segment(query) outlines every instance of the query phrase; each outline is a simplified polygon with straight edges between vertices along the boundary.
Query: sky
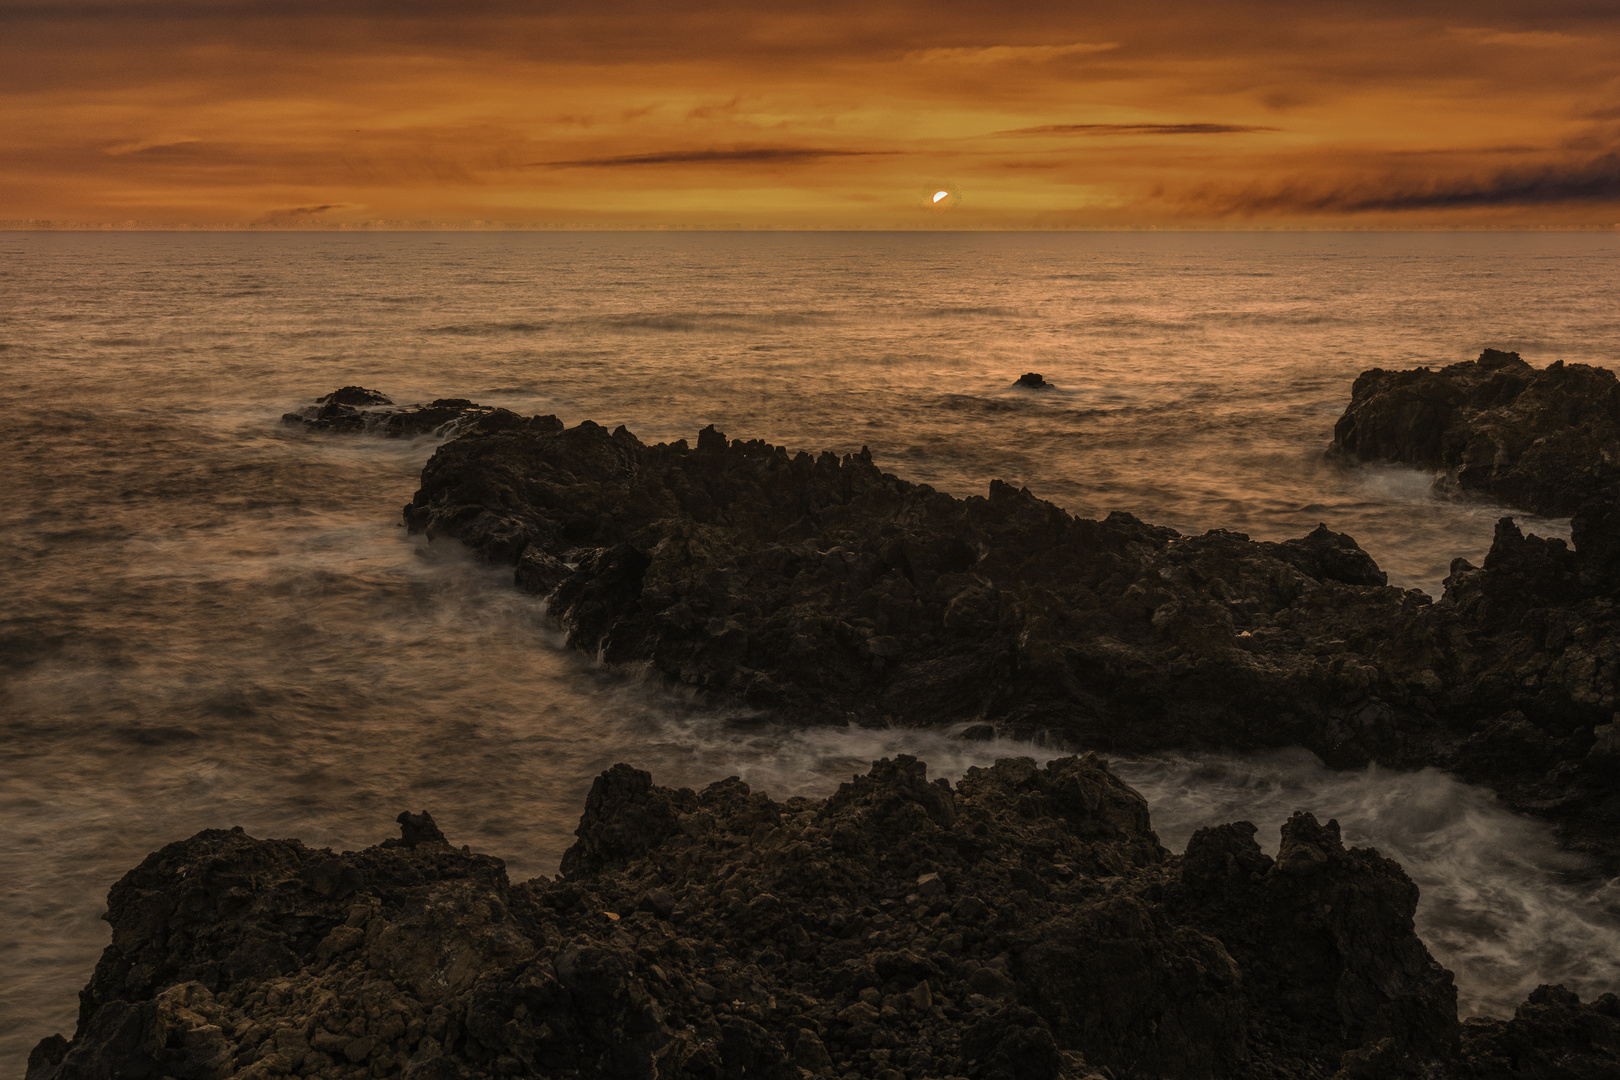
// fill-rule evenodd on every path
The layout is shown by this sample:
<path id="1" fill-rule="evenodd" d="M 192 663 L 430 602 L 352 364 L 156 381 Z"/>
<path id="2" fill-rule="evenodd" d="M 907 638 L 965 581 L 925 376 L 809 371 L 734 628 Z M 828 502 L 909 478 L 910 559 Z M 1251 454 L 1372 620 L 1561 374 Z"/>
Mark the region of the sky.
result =
<path id="1" fill-rule="evenodd" d="M 540 227 L 857 229 L 1340 228 L 1620 228 L 1620 4 L 1613 0 L 1221 2 L 819 0 L 650 2 L 513 0 L 0 0 L 0 221 L 334 227 L 509 223 Z"/>

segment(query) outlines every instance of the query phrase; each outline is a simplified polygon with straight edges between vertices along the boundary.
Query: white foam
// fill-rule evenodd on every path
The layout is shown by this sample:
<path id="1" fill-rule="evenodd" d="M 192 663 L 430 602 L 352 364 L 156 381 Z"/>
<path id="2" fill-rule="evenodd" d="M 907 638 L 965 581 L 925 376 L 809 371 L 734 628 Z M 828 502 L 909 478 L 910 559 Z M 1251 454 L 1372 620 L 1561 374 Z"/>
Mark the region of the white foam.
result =
<path id="1" fill-rule="evenodd" d="M 1258 842 L 1274 854 L 1281 824 L 1296 809 L 1339 820 L 1347 845 L 1372 847 L 1400 863 L 1421 890 L 1416 927 L 1432 954 L 1456 974 L 1461 1015 L 1508 1015 L 1537 984 L 1562 982 L 1585 999 L 1620 988 L 1620 910 L 1616 883 L 1586 882 L 1584 861 L 1557 848 L 1549 826 L 1505 809 L 1490 791 L 1464 783 L 1432 769 L 1404 773 L 1374 766 L 1359 771 L 1332 771 L 1305 750 L 1251 756 L 1167 755 L 1115 762 L 1116 771 L 1149 799 L 1156 830 L 1167 845 L 1180 851 L 1195 828 L 1244 819 L 1259 826 Z"/>

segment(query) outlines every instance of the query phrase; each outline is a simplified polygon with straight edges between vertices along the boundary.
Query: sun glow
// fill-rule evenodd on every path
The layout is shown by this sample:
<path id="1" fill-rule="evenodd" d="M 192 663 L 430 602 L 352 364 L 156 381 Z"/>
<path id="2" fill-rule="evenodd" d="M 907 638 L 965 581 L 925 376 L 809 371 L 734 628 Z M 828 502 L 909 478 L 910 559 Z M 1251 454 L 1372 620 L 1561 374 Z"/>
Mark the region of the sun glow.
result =
<path id="1" fill-rule="evenodd" d="M 941 190 L 934 193 L 931 200 L 936 204 L 945 199 L 949 196 L 949 192 L 945 190 Z"/>

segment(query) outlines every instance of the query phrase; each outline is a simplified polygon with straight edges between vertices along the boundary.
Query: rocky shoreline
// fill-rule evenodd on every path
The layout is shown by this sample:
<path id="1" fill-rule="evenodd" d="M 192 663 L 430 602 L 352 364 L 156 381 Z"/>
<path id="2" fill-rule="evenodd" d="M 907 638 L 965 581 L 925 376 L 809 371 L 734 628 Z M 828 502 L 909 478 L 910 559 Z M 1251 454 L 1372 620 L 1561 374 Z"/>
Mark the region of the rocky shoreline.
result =
<path id="1" fill-rule="evenodd" d="M 1482 567 L 1454 560 L 1442 600 L 1395 588 L 1352 538 L 1323 526 L 1304 537 L 1274 544 L 1222 529 L 1191 537 L 1117 512 L 1100 521 L 1077 518 L 1027 491 L 992 481 L 987 497 L 959 499 L 881 471 L 868 454 L 816 456 L 704 429 L 695 443 L 645 445 L 627 430 L 515 414 L 454 399 L 397 410 L 338 402 L 286 419 L 324 430 L 321 414 L 339 407 L 351 428 L 406 432 L 426 414 L 460 433 L 435 452 L 403 517 L 411 531 L 459 541 L 492 563 L 512 565 L 517 586 L 543 598 L 573 647 L 612 663 L 645 665 L 667 684 L 703 699 L 808 723 L 967 726 L 967 730 L 1112 752 L 1305 746 L 1333 766 L 1438 767 L 1495 789 L 1511 807 L 1552 820 L 1566 846 L 1597 857 L 1599 872 L 1620 873 L 1620 618 L 1620 495 L 1608 484 L 1620 429 L 1620 393 L 1610 372 L 1577 364 L 1533 371 L 1517 355 L 1487 350 L 1480 360 L 1434 372 L 1367 371 L 1358 379 L 1331 453 L 1443 466 L 1455 457 L 1454 482 L 1542 508 L 1572 507 L 1573 546 L 1528 535 L 1504 518 Z"/>
<path id="2" fill-rule="evenodd" d="M 828 799 L 775 801 L 733 778 L 697 792 L 656 787 L 648 774 L 619 764 L 597 778 L 559 878 L 511 884 L 500 860 L 449 845 L 428 814 L 401 814 L 402 838 L 346 854 L 214 829 L 161 849 L 115 884 L 108 898 L 113 937 L 83 995 L 75 1038 L 45 1038 L 31 1056 L 26 1080 L 261 1080 L 283 1076 L 468 1080 L 504 1076 L 688 1080 L 863 1078 L 878 1080 L 1130 1080 L 1144 1078 L 1582 1078 L 1614 1077 L 1620 1069 L 1620 1002 L 1612 993 L 1586 1004 L 1561 987 L 1538 988 L 1511 1019 L 1458 1022 L 1453 982 L 1412 932 L 1417 890 L 1393 861 L 1341 844 L 1337 826 L 1300 813 L 1283 824 L 1278 857 L 1264 855 L 1246 821 L 1198 831 L 1180 857 L 1158 844 L 1143 800 L 1091 755 L 1051 762 L 1007 759 L 949 785 L 912 758 L 880 761 Z"/>
<path id="3" fill-rule="evenodd" d="M 259 1080 L 282 1076 L 472 1080 L 504 1076 L 798 1080 L 1132 1080 L 1136 1078 L 1595 1080 L 1620 1075 L 1620 1000 L 1542 986 L 1509 1019 L 1457 1022 L 1455 987 L 1412 930 L 1418 891 L 1397 865 L 1303 813 L 1283 824 L 1278 857 L 1264 855 L 1246 821 L 1200 830 L 1179 857 L 1160 846 L 1140 796 L 1090 753 L 1046 765 L 1013 758 L 946 784 L 910 758 L 879 762 L 828 799 L 775 801 L 733 778 L 699 791 L 665 789 L 626 764 L 598 777 L 558 878 L 511 884 L 500 860 L 449 845 L 428 814 L 401 814 L 401 838 L 345 854 L 213 830 L 155 852 L 109 894 L 113 940 L 85 989 L 74 1039 L 45 1038 L 31 1055 L 27 1080 Z M 1482 567 L 1455 560 L 1441 600 L 1395 588 L 1353 539 L 1326 527 L 1278 544 L 1220 530 L 1189 537 L 1121 513 L 1089 521 L 997 481 L 985 497 L 959 499 L 880 471 L 869 453 L 814 456 L 704 428 L 695 443 L 645 445 L 630 433 L 448 399 L 400 408 L 374 390 L 347 386 L 284 420 L 317 433 L 454 434 L 430 459 L 404 518 L 411 531 L 461 542 L 546 602 L 574 649 L 646 670 L 697 699 L 808 724 L 955 725 L 968 739 L 998 734 L 1101 750 L 1309 748 L 1332 765 L 1436 766 L 1495 789 L 1510 806 L 1545 818 L 1602 873 L 1620 872 L 1620 500 L 1613 470 L 1620 402 L 1611 373 L 1574 364 L 1533 371 L 1515 355 L 1492 352 L 1440 371 L 1363 373 L 1330 454 L 1435 467 L 1445 485 L 1572 518 L 1573 548 L 1501 521 Z"/>

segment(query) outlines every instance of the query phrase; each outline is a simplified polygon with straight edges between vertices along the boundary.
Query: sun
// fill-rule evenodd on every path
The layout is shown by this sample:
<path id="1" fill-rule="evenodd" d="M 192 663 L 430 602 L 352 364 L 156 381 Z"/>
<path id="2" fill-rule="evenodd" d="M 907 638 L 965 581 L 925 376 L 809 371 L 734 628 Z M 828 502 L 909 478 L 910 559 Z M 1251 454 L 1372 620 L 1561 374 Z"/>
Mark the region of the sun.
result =
<path id="1" fill-rule="evenodd" d="M 953 181 L 935 177 L 933 181 L 918 190 L 918 202 L 923 208 L 938 212 L 942 212 L 954 209 L 961 201 L 961 192 L 959 186 Z"/>

